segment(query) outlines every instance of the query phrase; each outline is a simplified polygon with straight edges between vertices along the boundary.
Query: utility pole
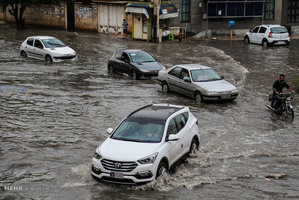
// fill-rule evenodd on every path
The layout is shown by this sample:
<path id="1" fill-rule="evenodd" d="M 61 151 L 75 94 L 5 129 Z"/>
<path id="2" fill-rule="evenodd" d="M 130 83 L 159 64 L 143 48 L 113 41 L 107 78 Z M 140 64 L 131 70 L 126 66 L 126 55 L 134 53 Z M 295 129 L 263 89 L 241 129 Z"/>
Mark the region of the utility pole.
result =
<path id="1" fill-rule="evenodd" d="M 161 41 L 161 36 L 159 24 L 159 20 L 160 4 L 160 0 L 154 0 L 154 7 L 156 10 L 157 22 L 156 29 L 156 33 L 158 40 L 159 44 Z"/>

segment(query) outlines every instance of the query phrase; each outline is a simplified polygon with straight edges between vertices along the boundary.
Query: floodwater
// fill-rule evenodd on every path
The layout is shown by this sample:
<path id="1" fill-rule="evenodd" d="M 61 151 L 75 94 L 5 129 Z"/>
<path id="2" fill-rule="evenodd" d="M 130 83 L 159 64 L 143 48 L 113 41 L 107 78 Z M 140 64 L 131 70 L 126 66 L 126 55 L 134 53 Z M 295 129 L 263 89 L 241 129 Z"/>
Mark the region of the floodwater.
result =
<path id="1" fill-rule="evenodd" d="M 295 119 L 276 115 L 266 108 L 273 83 L 281 73 L 286 73 L 286 82 L 299 93 L 297 82 L 299 75 L 299 40 L 292 40 L 290 46 L 264 48 L 258 45 L 244 45 L 242 41 L 231 41 L 216 40 L 206 41 L 190 40 L 182 42 L 165 42 L 160 44 L 128 40 L 114 35 L 33 28 L 18 31 L 13 27 L 1 25 L 0 32 L 0 199 L 169 199 L 299 199 L 299 193 L 299 99 L 296 95 L 293 100 L 295 112 Z M 120 120 L 135 109 L 151 103 L 168 103 L 188 106 L 198 119 L 201 137 L 200 150 L 197 157 L 189 158 L 177 168 L 176 172 L 142 186 L 122 186 L 97 182 L 90 176 L 91 158 L 97 146 L 107 137 L 106 129 L 117 125 Z M 107 72 L 107 59 L 119 48 L 142 49 L 152 54 L 167 68 L 179 63 L 200 63 L 212 67 L 227 80 L 236 85 L 240 91 L 240 96 L 233 102 L 196 104 L 192 99 L 174 93 L 163 94 L 159 85 L 151 80 L 131 80 L 128 76 L 116 75 L 110 76 Z M 52 35 L 59 38 L 77 51 L 79 57 L 76 61 L 50 64 L 37 60 L 21 58 L 18 53 L 20 43 L 27 37 L 32 35 Z"/>

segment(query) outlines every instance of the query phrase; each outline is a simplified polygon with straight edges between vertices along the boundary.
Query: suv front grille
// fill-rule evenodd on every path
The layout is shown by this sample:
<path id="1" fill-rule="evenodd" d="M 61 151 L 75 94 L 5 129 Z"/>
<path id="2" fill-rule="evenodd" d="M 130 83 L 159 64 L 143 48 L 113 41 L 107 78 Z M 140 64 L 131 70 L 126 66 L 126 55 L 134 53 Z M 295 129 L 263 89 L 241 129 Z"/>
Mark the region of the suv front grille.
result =
<path id="1" fill-rule="evenodd" d="M 130 172 L 136 168 L 137 167 L 137 163 L 133 162 L 129 162 L 115 161 L 110 160 L 106 159 L 103 159 L 102 161 L 101 159 L 101 163 L 106 170 L 122 172 Z"/>

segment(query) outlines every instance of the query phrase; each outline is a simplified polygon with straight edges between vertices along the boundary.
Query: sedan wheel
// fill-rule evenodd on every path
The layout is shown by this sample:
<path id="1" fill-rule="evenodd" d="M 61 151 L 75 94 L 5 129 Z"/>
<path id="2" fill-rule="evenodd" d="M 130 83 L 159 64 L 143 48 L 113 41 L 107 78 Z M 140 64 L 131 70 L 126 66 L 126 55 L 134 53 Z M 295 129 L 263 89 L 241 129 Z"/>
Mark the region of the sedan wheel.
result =
<path id="1" fill-rule="evenodd" d="M 131 77 L 133 80 L 137 80 L 138 78 L 135 70 L 134 69 L 131 73 Z"/>
<path id="2" fill-rule="evenodd" d="M 25 57 L 26 59 L 27 55 L 25 51 L 21 51 L 21 55 L 24 59 Z"/>
<path id="3" fill-rule="evenodd" d="M 194 99 L 195 97 L 195 102 L 198 103 L 202 102 L 202 97 L 200 93 L 198 91 L 196 94 L 195 92 Z"/>
<path id="4" fill-rule="evenodd" d="M 168 170 L 167 171 L 167 167 L 165 163 L 166 162 L 161 161 L 163 162 L 160 162 L 160 163 L 157 170 L 156 178 L 163 176 Z"/>
<path id="5" fill-rule="evenodd" d="M 114 73 L 114 71 L 113 67 L 109 65 L 108 68 L 108 73 L 110 74 Z"/>
<path id="6" fill-rule="evenodd" d="M 163 83 L 162 86 L 162 90 L 164 93 L 168 93 L 170 91 L 169 88 L 168 84 L 167 83 Z"/>
<path id="7" fill-rule="evenodd" d="M 46 62 L 51 63 L 52 63 L 52 59 L 51 56 L 47 55 L 46 54 L 45 60 Z"/>

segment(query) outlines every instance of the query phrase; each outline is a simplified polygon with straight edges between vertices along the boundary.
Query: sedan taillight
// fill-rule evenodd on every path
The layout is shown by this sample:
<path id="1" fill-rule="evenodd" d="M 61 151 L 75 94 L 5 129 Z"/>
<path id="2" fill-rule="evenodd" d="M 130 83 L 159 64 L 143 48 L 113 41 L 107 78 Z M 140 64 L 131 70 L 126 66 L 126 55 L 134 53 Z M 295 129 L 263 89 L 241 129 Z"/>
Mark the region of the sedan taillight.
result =
<path id="1" fill-rule="evenodd" d="M 268 37 L 270 38 L 274 37 L 272 35 L 272 31 L 271 33 L 270 31 Z"/>

